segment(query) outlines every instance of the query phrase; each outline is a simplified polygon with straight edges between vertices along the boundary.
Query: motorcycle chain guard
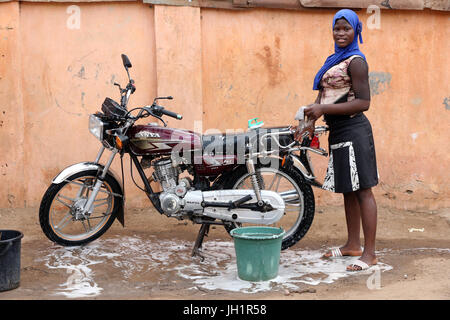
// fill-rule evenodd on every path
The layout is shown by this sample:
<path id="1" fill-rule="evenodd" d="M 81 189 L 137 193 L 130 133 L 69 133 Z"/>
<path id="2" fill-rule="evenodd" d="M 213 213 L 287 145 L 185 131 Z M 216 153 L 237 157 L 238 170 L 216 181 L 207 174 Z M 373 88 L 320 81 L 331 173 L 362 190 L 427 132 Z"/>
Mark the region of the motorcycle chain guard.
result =
<path id="1" fill-rule="evenodd" d="M 266 212 L 239 207 L 232 209 L 222 206 L 213 206 L 213 203 L 221 204 L 226 203 L 235 202 L 247 196 L 251 197 L 245 204 L 256 203 L 257 199 L 253 190 L 238 190 L 193 191 L 188 191 L 184 198 L 185 203 L 183 211 L 190 211 L 197 215 L 201 215 L 230 222 L 262 224 L 267 225 L 272 224 L 280 220 L 284 213 L 285 207 L 284 200 L 278 193 L 267 190 L 261 190 L 262 200 L 270 205 L 274 209 Z M 205 202 L 209 204 L 207 207 L 204 207 Z"/>

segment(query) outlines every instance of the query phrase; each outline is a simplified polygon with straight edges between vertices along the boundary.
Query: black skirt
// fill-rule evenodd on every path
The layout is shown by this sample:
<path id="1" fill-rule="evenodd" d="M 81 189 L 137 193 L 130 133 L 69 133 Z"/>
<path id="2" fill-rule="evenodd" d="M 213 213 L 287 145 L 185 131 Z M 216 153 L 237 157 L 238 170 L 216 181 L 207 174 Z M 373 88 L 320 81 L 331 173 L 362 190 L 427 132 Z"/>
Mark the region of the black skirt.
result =
<path id="1" fill-rule="evenodd" d="M 378 174 L 375 150 L 371 124 L 367 118 L 363 113 L 359 113 L 353 117 L 347 116 L 326 116 L 325 119 L 330 129 L 328 140 L 329 144 L 329 152 L 330 156 L 326 176 L 322 188 L 337 193 L 345 193 L 372 187 L 378 184 Z"/>

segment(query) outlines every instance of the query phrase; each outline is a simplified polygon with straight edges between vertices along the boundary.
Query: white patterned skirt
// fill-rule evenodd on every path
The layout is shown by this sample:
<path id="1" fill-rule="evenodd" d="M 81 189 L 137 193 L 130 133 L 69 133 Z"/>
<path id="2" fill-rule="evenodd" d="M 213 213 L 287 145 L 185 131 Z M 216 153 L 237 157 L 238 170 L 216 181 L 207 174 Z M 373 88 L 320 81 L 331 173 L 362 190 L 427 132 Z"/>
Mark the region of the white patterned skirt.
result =
<path id="1" fill-rule="evenodd" d="M 378 174 L 374 142 L 371 125 L 369 121 L 364 114 L 361 113 L 352 118 L 328 124 L 330 128 L 330 132 L 328 140 L 329 144 L 329 152 L 330 156 L 326 176 L 322 188 L 337 193 L 345 193 L 372 187 L 378 184 Z"/>

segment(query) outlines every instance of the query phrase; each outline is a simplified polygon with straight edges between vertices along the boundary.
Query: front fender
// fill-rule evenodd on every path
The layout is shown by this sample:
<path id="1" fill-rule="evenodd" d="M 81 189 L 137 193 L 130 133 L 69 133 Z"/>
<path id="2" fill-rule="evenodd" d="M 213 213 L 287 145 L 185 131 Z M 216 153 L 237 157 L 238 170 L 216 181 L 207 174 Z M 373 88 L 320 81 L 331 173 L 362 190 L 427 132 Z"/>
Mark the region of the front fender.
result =
<path id="1" fill-rule="evenodd" d="M 52 183 L 57 184 L 64 182 L 68 178 L 74 174 L 84 171 L 91 170 L 103 170 L 104 166 L 101 164 L 93 162 L 82 162 L 80 163 L 74 164 L 68 167 L 61 171 L 58 175 L 53 178 Z M 108 172 L 118 183 L 120 187 L 121 195 L 121 202 L 119 206 L 119 210 L 117 214 L 117 218 L 124 227 L 124 211 L 125 197 L 124 193 L 123 180 L 119 179 L 117 174 L 110 168 Z"/>

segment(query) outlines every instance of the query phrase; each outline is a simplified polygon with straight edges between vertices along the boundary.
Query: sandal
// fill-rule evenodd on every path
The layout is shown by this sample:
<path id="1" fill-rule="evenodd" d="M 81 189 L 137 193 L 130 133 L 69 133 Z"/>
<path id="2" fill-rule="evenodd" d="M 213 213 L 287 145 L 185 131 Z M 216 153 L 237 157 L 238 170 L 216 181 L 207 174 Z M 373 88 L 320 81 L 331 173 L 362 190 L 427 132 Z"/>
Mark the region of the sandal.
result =
<path id="1" fill-rule="evenodd" d="M 332 249 L 331 252 L 331 257 L 343 257 L 343 255 L 340 249 L 341 248 L 334 248 L 336 249 Z"/>
<path id="2" fill-rule="evenodd" d="M 366 270 L 373 266 L 377 264 L 378 263 L 371 264 L 373 265 L 368 265 L 368 264 L 358 259 L 348 266 L 346 270 L 351 272 L 358 271 Z M 357 268 L 355 270 L 355 266 L 359 268 Z"/>
<path id="3" fill-rule="evenodd" d="M 323 255 L 323 258 L 333 258 L 337 257 L 352 256 L 361 256 L 363 249 L 362 247 L 361 250 L 361 254 L 356 255 L 348 254 L 343 255 L 340 249 L 341 248 L 334 248 L 336 249 L 332 249 L 326 253 L 331 252 L 331 254 L 332 255 L 328 256 Z"/>

